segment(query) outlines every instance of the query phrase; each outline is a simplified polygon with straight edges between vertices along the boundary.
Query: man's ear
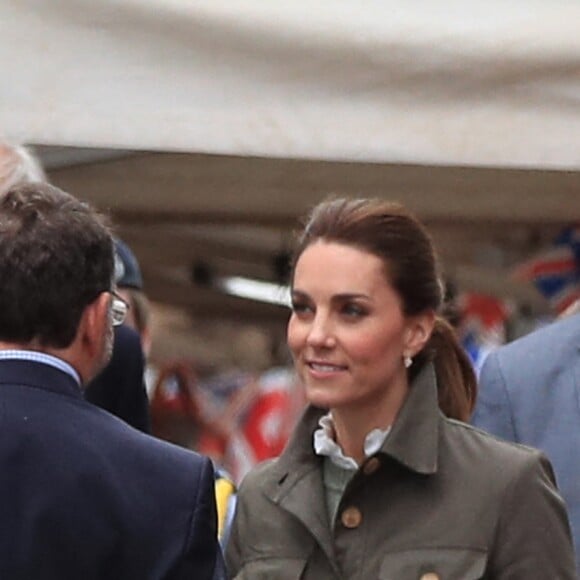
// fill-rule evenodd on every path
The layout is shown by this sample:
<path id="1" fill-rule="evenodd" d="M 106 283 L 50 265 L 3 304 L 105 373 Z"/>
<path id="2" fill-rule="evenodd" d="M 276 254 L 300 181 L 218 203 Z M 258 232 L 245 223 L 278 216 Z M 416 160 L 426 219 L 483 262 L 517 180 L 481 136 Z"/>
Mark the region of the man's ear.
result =
<path id="1" fill-rule="evenodd" d="M 436 317 L 435 312 L 431 310 L 420 314 L 408 317 L 407 322 L 407 327 L 405 335 L 404 355 L 413 357 L 419 353 L 425 346 L 429 340 L 433 331 Z"/>
<path id="2" fill-rule="evenodd" d="M 83 312 L 79 326 L 79 333 L 81 333 L 82 345 L 86 352 L 91 356 L 100 356 L 100 350 L 102 347 L 104 334 L 108 331 L 110 302 L 111 297 L 109 292 L 102 292 L 93 302 L 86 306 Z"/>

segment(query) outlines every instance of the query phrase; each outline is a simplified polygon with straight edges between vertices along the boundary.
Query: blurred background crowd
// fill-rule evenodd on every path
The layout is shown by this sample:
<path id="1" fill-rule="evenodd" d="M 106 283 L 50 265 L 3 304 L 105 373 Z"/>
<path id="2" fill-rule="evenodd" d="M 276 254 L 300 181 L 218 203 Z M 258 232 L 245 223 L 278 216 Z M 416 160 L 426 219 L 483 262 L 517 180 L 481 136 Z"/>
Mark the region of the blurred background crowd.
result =
<path id="1" fill-rule="evenodd" d="M 133 217 L 121 214 L 117 227 L 116 258 L 117 286 L 132 308 L 126 323 L 138 332 L 147 363 L 143 386 L 134 400 L 124 404 L 94 388 L 88 396 L 139 428 L 173 442 L 209 455 L 237 484 L 255 463 L 279 455 L 304 405 L 303 394 L 291 366 L 285 343 L 285 326 L 288 313 L 287 279 L 292 230 L 284 224 L 253 225 L 233 223 L 174 223 L 136 224 Z M 527 224 L 514 218 L 512 227 L 470 221 L 432 225 L 433 234 L 440 242 L 447 288 L 445 314 L 455 328 L 477 372 L 489 352 L 576 309 L 580 295 L 580 225 L 571 211 L 569 221 Z M 20 148 L 5 144 L 0 151 L 3 184 L 10 185 L 25 175 L 67 183 L 69 173 L 88 172 L 95 188 L 100 168 L 106 173 L 107 152 L 84 151 L 85 161 L 79 164 L 79 151 L 41 147 Z M 119 163 L 115 153 L 112 164 Z M 171 274 L 177 279 L 173 288 Z"/>

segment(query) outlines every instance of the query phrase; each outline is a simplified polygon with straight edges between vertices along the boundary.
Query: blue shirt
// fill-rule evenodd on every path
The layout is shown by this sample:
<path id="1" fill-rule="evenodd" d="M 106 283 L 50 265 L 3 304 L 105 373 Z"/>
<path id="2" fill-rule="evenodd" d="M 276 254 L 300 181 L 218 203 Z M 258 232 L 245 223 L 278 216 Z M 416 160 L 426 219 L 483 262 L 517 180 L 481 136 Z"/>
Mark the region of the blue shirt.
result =
<path id="1" fill-rule="evenodd" d="M 28 350 L 8 349 L 6 350 L 0 350 L 0 360 L 23 360 L 36 362 L 54 367 L 71 376 L 80 387 L 81 383 L 80 375 L 78 373 L 70 364 L 61 359 L 43 352 Z"/>

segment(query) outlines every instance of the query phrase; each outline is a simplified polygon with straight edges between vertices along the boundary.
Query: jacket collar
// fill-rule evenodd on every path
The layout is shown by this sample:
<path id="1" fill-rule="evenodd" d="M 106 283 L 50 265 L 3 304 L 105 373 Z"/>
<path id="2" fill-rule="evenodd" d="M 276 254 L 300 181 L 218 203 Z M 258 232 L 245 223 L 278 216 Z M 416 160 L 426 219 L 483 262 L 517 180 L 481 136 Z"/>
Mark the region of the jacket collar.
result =
<path id="1" fill-rule="evenodd" d="M 436 473 L 438 464 L 439 427 L 441 416 L 438 404 L 438 394 L 434 367 L 432 363 L 428 363 L 419 373 L 413 382 L 406 399 L 393 425 L 390 433 L 382 447 L 381 452 L 393 458 L 411 470 L 421 474 L 427 475 Z"/>
<path id="2" fill-rule="evenodd" d="M 72 376 L 54 367 L 41 362 L 12 359 L 0 360 L 0 387 L 7 385 L 15 385 L 36 388 L 82 399 L 83 395 L 79 386 Z"/>
<path id="3" fill-rule="evenodd" d="M 334 548 L 326 508 L 322 478 L 321 458 L 313 452 L 313 432 L 318 428 L 318 420 L 328 411 L 309 405 L 303 414 L 285 450 L 274 464 L 271 478 L 265 483 L 264 492 L 272 501 L 297 517 L 310 531 L 326 553 L 330 561 L 335 561 L 333 554 Z M 432 474 L 437 472 L 438 440 L 439 423 L 441 415 L 438 405 L 437 388 L 433 364 L 427 364 L 413 382 L 408 395 L 379 453 L 384 453 L 418 474 Z"/>
<path id="4" fill-rule="evenodd" d="M 411 470 L 423 474 L 431 474 L 437 472 L 438 444 L 438 434 L 441 415 L 438 404 L 437 386 L 433 363 L 428 363 L 419 373 L 413 382 L 403 405 L 385 441 L 381 447 L 380 452 L 390 456 Z M 312 406 L 307 407 L 277 465 L 281 475 L 285 474 L 292 480 L 300 476 L 303 471 L 317 466 L 319 460 L 312 449 L 313 432 L 318 428 L 319 419 L 328 411 Z"/>

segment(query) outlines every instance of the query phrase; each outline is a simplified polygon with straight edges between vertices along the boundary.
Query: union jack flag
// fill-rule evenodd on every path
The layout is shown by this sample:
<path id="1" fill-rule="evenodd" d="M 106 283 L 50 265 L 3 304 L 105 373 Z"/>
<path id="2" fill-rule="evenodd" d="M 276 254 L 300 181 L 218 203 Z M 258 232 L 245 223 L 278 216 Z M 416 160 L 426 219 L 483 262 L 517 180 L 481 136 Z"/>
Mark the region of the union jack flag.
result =
<path id="1" fill-rule="evenodd" d="M 544 251 L 515 269 L 514 276 L 519 279 L 531 281 L 548 301 L 552 309 L 558 314 L 562 312 L 573 303 L 580 298 L 580 224 L 565 228 L 555 239 L 552 247 Z"/>

